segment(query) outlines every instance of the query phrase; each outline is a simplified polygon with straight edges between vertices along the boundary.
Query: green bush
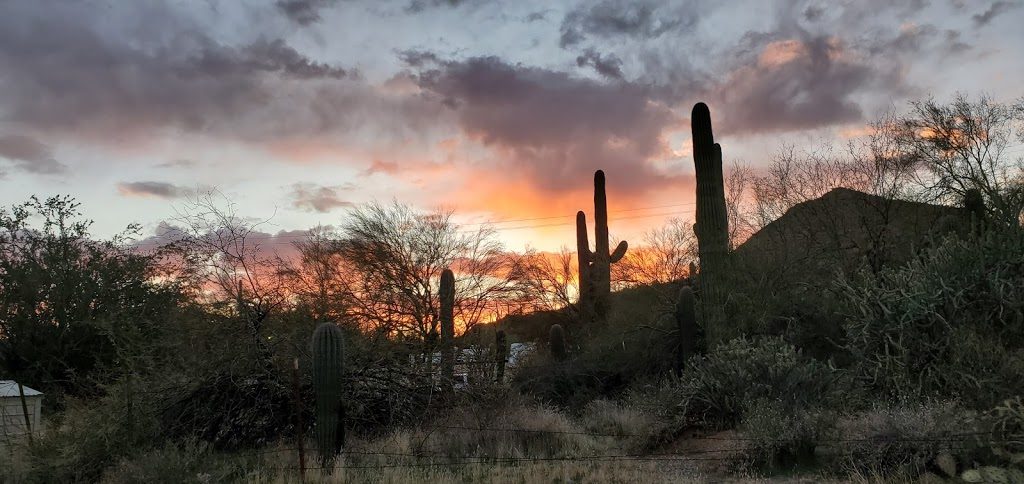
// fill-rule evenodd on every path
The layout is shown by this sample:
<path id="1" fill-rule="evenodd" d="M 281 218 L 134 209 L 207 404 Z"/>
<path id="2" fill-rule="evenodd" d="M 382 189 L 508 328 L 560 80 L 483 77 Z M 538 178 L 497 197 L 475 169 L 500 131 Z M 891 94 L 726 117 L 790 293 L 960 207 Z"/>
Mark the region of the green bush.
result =
<path id="1" fill-rule="evenodd" d="M 985 233 L 982 237 L 950 238 L 903 267 L 883 271 L 877 275 L 865 272 L 841 279 L 839 285 L 845 295 L 848 318 L 845 324 L 846 346 L 854 362 L 853 369 L 860 380 L 886 398 L 912 400 L 957 398 L 974 409 L 990 408 L 1024 386 L 1024 229 Z"/>
<path id="2" fill-rule="evenodd" d="M 742 421 L 745 406 L 760 399 L 777 400 L 787 412 L 798 412 L 848 401 L 852 394 L 850 388 L 844 388 L 842 373 L 830 366 L 805 356 L 796 348 L 779 337 L 766 337 L 751 339 L 741 337 L 720 346 L 711 354 L 692 358 L 680 383 L 682 392 L 680 406 L 687 423 L 710 428 L 732 428 Z"/>

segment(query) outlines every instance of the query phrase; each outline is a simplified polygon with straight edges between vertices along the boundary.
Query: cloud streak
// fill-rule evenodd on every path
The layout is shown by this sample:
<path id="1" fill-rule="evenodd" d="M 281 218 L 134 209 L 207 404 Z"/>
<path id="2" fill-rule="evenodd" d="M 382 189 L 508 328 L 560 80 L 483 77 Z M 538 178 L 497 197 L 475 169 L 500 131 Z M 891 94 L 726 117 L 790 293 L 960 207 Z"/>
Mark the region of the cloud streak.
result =
<path id="1" fill-rule="evenodd" d="M 582 2 L 568 12 L 563 18 L 560 30 L 560 45 L 564 48 L 579 44 L 593 38 L 598 39 L 626 38 L 637 39 L 655 39 L 672 30 L 692 28 L 699 21 L 698 10 L 689 5 L 683 5 L 678 2 L 670 2 L 651 0 L 632 1 L 604 0 L 599 2 Z"/>
<path id="2" fill-rule="evenodd" d="M 338 186 L 332 187 L 318 185 L 310 183 L 296 183 L 291 186 L 290 196 L 294 207 L 302 210 L 320 213 L 327 213 L 337 208 L 355 206 L 352 202 L 342 200 L 338 192 L 342 187 Z"/>
<path id="3" fill-rule="evenodd" d="M 972 16 L 972 20 L 975 26 L 979 28 L 987 25 L 992 22 L 995 18 L 1013 9 L 1021 7 L 1021 3 L 1002 0 L 998 0 L 991 3 L 988 9 L 981 13 Z"/>
<path id="4" fill-rule="evenodd" d="M 183 198 L 189 195 L 190 191 L 186 188 L 165 182 L 153 181 L 138 181 L 136 182 L 122 182 L 117 184 L 118 193 L 122 196 L 127 197 L 145 197 L 165 199 L 170 200 Z"/>
<path id="5" fill-rule="evenodd" d="M 34 138 L 26 135 L 13 134 L 11 135 L 0 135 L 0 158 L 4 158 L 13 164 L 16 169 L 25 172 L 37 174 L 56 174 L 65 172 L 67 167 L 55 159 L 50 147 Z"/>

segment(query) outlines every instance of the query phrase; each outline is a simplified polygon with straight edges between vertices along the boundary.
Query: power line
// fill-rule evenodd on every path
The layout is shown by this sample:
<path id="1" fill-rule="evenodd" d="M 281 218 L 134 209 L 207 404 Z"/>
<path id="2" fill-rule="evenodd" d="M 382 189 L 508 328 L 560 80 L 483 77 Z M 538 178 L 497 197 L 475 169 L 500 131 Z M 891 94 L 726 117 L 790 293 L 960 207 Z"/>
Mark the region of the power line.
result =
<path id="1" fill-rule="evenodd" d="M 577 214 L 573 213 L 573 214 L 521 219 L 509 219 L 484 222 L 461 224 L 464 225 L 483 225 L 516 222 L 534 221 L 549 220 L 567 218 L 575 218 Z M 607 213 L 620 213 L 656 209 L 695 205 L 695 202 L 690 202 L 688 203 L 672 204 L 657 206 L 643 207 L 628 209 L 612 210 Z"/>
<path id="2" fill-rule="evenodd" d="M 521 229 L 538 228 L 573 225 L 574 223 L 565 222 L 565 223 L 544 224 L 538 225 L 529 225 L 516 227 L 498 228 L 493 229 L 497 231 L 518 230 Z M 687 210 L 683 211 L 678 211 L 662 213 L 622 217 L 619 217 L 614 220 L 624 220 L 671 215 L 693 213 L 693 210 Z"/>
<path id="3" fill-rule="evenodd" d="M 574 222 L 565 222 L 527 225 L 511 227 L 491 227 L 495 232 L 499 232 L 528 229 L 543 228 L 574 225 Z M 626 220 L 695 213 L 695 209 L 690 209 L 669 212 L 618 217 L 612 220 Z M 611 211 L 608 213 L 620 213 L 661 208 L 695 205 L 693 203 L 648 207 Z M 309 234 L 287 234 L 267 237 L 274 239 L 280 239 L 303 240 L 309 237 Z M 267 246 L 288 245 L 292 242 L 274 241 L 276 240 L 264 241 L 254 240 L 252 245 Z M 555 217 L 545 217 L 530 219 L 508 220 L 502 222 L 556 219 L 568 216 L 557 216 Z M 468 233 L 470 230 L 462 230 L 462 227 L 473 225 L 479 226 L 488 225 L 488 222 L 473 224 L 457 224 L 460 228 L 459 233 Z M 157 235 L 158 239 L 173 232 L 169 231 Z"/>

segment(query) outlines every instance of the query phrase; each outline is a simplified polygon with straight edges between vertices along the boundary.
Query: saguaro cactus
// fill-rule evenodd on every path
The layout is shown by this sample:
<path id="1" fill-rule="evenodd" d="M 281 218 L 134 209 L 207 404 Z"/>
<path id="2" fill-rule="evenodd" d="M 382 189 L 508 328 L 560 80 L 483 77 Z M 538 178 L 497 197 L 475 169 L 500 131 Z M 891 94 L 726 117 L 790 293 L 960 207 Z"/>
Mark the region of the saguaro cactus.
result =
<path id="1" fill-rule="evenodd" d="M 566 359 L 567 355 L 567 348 L 565 338 L 565 332 L 562 326 L 558 324 L 554 324 L 550 329 L 549 341 L 552 355 L 556 361 L 562 361 Z"/>
<path id="2" fill-rule="evenodd" d="M 502 329 L 496 332 L 495 374 L 496 376 L 496 382 L 500 383 L 504 382 L 504 373 L 508 357 L 509 349 L 506 334 Z"/>
<path id="3" fill-rule="evenodd" d="M 696 182 L 696 223 L 694 228 L 698 241 L 698 253 L 700 261 L 700 279 L 701 301 L 705 332 L 710 347 L 721 339 L 725 315 L 725 289 L 723 285 L 728 263 L 728 221 L 725 197 L 721 147 L 714 141 L 709 108 L 703 103 L 697 103 L 693 108 L 691 121 Z"/>
<path id="4" fill-rule="evenodd" d="M 621 241 L 615 249 L 610 253 L 607 203 L 605 185 L 605 176 L 603 170 L 597 170 L 594 177 L 595 229 L 595 251 L 589 251 L 589 242 L 586 238 L 586 225 L 585 216 L 582 211 L 577 213 L 577 242 L 579 265 L 581 318 L 587 323 L 589 317 L 596 317 L 602 320 L 607 316 L 611 289 L 611 264 L 620 261 L 628 249 L 627 241 Z M 590 300 L 585 299 L 584 295 L 589 295 Z"/>
<path id="5" fill-rule="evenodd" d="M 343 405 L 341 399 L 343 370 L 343 333 L 334 323 L 326 322 L 317 327 L 312 336 L 313 377 L 316 396 L 316 436 L 321 462 L 325 464 L 332 460 L 342 449 L 345 438 Z"/>
<path id="6" fill-rule="evenodd" d="M 675 314 L 677 326 L 678 345 L 676 367 L 677 374 L 681 375 L 686 361 L 696 352 L 697 346 L 698 330 L 693 292 L 691 286 L 683 286 L 679 292 Z"/>
<path id="7" fill-rule="evenodd" d="M 446 382 L 451 382 L 454 375 L 454 361 L 455 357 L 454 350 L 454 307 L 455 281 L 453 272 L 449 269 L 444 269 L 441 274 L 439 292 L 440 304 L 441 348 L 441 366 L 442 376 Z"/>

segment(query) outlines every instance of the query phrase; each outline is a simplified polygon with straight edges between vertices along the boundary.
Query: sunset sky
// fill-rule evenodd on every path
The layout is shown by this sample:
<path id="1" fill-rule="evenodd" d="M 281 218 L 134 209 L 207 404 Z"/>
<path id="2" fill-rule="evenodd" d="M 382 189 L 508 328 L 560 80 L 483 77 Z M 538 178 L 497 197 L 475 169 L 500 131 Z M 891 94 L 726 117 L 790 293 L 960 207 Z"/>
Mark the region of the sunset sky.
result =
<path id="1" fill-rule="evenodd" d="M 693 165 L 689 145 L 689 113 L 695 101 L 707 102 L 726 158 L 762 167 L 784 142 L 804 146 L 856 136 L 882 111 L 931 95 L 944 102 L 958 90 L 1007 102 L 1024 95 L 1024 6 L 1021 1 L 959 0 L 821 0 L 759 1 L 719 0 L 562 1 L 428 0 L 1 0 L 0 5 L 0 204 L 7 207 L 37 195 L 70 194 L 78 199 L 97 236 L 108 237 L 135 221 L 154 235 L 191 194 L 216 188 L 237 204 L 240 215 L 274 219 L 263 230 L 281 234 L 280 242 L 312 226 L 338 224 L 351 204 L 394 198 L 423 209 L 443 206 L 455 209 L 464 223 L 494 220 L 510 250 L 529 244 L 545 249 L 574 244 L 573 214 L 581 208 L 592 214 L 592 178 L 596 168 L 607 172 L 613 235 L 633 240 L 670 217 L 692 217 Z"/>

